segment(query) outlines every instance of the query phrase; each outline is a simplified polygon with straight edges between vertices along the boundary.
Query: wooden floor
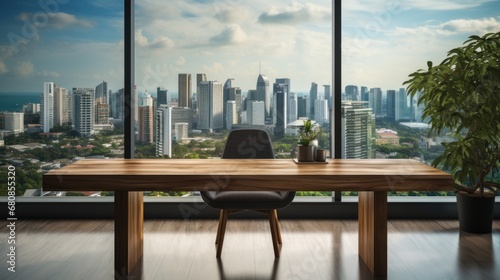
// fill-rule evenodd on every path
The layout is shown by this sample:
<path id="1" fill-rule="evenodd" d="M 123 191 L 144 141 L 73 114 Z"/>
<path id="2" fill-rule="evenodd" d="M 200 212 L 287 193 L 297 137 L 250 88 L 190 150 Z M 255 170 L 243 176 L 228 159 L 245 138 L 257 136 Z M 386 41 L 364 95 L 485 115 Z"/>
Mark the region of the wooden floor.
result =
<path id="1" fill-rule="evenodd" d="M 210 220 L 180 221 L 176 220 L 145 220 L 143 277 L 120 277 L 116 279 L 194 279 L 198 280 L 221 279 L 315 279 L 373 279 L 365 267 L 359 260 L 357 253 L 357 220 L 281 220 L 283 247 L 280 260 L 275 261 L 269 227 L 267 220 L 229 220 L 221 261 L 215 259 L 215 247 L 216 221 Z M 109 220 L 90 221 L 86 220 L 47 220 L 25 221 L 19 220 L 16 225 L 16 273 L 9 272 L 7 262 L 8 245 L 6 241 L 9 233 L 4 225 L 0 230 L 0 279 L 38 280 L 43 279 L 114 279 L 113 262 L 113 222 Z M 493 235 L 473 235 L 458 232 L 458 221 L 408 221 L 390 220 L 388 227 L 388 279 L 500 279 L 500 221 L 495 221 Z"/>

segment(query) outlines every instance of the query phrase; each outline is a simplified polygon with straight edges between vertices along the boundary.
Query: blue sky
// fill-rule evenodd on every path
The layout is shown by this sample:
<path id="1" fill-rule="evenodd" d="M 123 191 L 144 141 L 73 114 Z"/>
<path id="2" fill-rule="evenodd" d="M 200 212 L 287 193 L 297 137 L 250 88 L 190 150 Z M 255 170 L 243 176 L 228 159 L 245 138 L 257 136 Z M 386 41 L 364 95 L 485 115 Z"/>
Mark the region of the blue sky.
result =
<path id="1" fill-rule="evenodd" d="M 224 81 L 228 78 L 235 78 L 233 84 L 242 88 L 243 92 L 254 89 L 261 64 L 261 70 L 272 82 L 277 78 L 291 78 L 292 91 L 308 92 L 311 82 L 328 85 L 332 80 L 331 27 L 332 6 L 330 0 L 305 1 L 223 0 L 136 0 L 136 83 L 140 91 L 155 91 L 156 86 L 164 86 L 172 92 L 177 92 L 177 73 L 206 73 L 209 80 Z M 123 14 L 122 1 L 89 0 L 52 0 L 53 6 L 41 7 L 38 0 L 3 1 L 0 13 L 0 91 L 41 91 L 43 81 L 52 81 L 64 87 L 94 87 L 105 79 L 114 92 L 123 86 Z M 443 0 L 396 1 L 392 0 L 343 0 L 343 86 L 350 84 L 386 89 L 398 89 L 412 71 L 425 67 L 427 60 L 438 62 L 445 58 L 446 51 L 463 43 L 469 35 L 500 31 L 500 1 L 480 0 L 473 1 Z"/>

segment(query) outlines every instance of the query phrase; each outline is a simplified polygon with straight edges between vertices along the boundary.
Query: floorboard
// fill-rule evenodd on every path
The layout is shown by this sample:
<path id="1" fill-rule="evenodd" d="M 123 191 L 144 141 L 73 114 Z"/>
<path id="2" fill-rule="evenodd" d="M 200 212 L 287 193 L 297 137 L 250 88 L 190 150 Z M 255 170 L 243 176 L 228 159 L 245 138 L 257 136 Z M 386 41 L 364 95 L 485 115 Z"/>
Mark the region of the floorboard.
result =
<path id="1" fill-rule="evenodd" d="M 221 260 L 216 259 L 215 237 L 217 226 L 217 220 L 146 220 L 144 224 L 144 261 L 142 279 L 149 280 L 171 279 L 184 280 L 289 279 L 369 279 L 373 278 L 359 258 L 357 241 L 358 229 L 356 220 L 280 220 L 283 242 L 281 258 L 275 260 L 268 220 L 238 220 L 229 218 Z M 8 245 L 5 241 L 8 232 L 5 226 L 0 229 L 4 241 L 0 243 L 0 279 L 16 280 L 69 279 L 115 279 L 113 268 L 113 220 L 21 220 L 16 222 L 16 273 L 9 272 L 7 262 Z M 477 235 L 459 232 L 457 220 L 390 220 L 388 224 L 388 279 L 500 279 L 500 221 L 494 221 L 493 234 Z M 119 277 L 116 279 L 140 279 L 141 277 Z"/>

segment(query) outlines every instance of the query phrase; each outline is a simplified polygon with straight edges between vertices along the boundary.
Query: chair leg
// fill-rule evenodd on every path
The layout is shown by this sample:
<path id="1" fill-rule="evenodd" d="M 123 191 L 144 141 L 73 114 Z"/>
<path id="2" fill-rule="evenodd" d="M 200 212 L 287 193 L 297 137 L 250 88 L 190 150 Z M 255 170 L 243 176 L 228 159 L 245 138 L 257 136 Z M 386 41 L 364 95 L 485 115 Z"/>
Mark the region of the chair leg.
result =
<path id="1" fill-rule="evenodd" d="M 225 232 L 228 216 L 228 210 L 221 210 L 222 218 L 222 222 L 220 225 L 220 232 L 218 240 L 217 247 L 216 257 L 220 259 L 221 255 L 223 244 Z"/>
<path id="2" fill-rule="evenodd" d="M 278 210 L 274 209 L 272 211 L 273 216 L 274 214 L 274 219 L 276 223 L 277 234 L 278 242 L 281 246 L 282 244 L 282 240 L 280 227 L 278 218 L 277 211 Z"/>
<path id="3" fill-rule="evenodd" d="M 223 211 L 225 211 L 221 209 L 220 211 L 218 224 L 217 233 L 216 237 L 215 244 L 218 244 L 220 239 L 221 229 L 223 218 Z"/>
<path id="4" fill-rule="evenodd" d="M 277 230 L 277 226 L 276 228 L 277 222 L 274 215 L 273 210 L 269 210 L 268 213 L 269 220 L 270 224 L 272 239 L 273 243 L 273 247 L 275 255 L 275 258 L 279 258 L 280 256 L 280 247 L 278 239 Z"/>

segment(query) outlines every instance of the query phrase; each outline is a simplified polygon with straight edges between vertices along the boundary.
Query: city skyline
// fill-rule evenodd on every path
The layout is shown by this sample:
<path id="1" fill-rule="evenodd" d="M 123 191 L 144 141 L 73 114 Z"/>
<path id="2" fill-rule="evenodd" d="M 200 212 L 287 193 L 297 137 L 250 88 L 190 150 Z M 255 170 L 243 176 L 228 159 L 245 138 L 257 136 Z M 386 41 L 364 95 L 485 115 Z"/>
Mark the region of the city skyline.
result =
<path id="1" fill-rule="evenodd" d="M 158 0 L 136 0 L 136 83 L 140 92 L 154 92 L 157 87 L 163 86 L 171 92 L 177 92 L 177 73 L 205 73 L 208 80 L 224 81 L 234 77 L 234 86 L 240 87 L 244 93 L 255 88 L 258 74 L 266 75 L 270 81 L 285 77 L 292 79 L 291 92 L 308 92 L 312 82 L 332 85 L 331 41 L 332 1 L 251 1 L 221 1 L 203 0 L 162 2 Z M 100 81 L 108 81 L 113 93 L 123 87 L 123 4 L 93 0 L 89 1 L 53 1 L 62 4 L 43 7 L 36 1 L 8 1 L 0 13 L 0 92 L 39 92 L 43 82 L 52 81 L 66 88 L 95 86 Z M 342 88 L 350 84 L 386 89 L 398 89 L 412 71 L 426 67 L 426 61 L 441 62 L 448 50 L 461 44 L 472 34 L 482 34 L 500 29 L 500 17 L 496 14 L 500 7 L 500 1 L 408 1 L 402 2 L 353 0 L 343 2 L 343 35 L 342 39 L 343 61 Z"/>

